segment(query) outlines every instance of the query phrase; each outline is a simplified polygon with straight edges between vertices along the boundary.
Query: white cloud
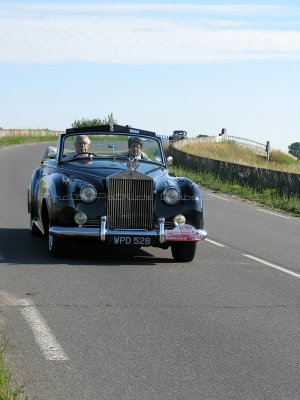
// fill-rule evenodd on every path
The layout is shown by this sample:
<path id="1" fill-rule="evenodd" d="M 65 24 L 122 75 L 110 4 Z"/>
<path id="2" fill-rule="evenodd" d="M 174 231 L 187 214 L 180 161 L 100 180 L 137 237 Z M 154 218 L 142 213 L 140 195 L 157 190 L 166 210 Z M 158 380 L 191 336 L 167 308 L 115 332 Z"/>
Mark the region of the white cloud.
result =
<path id="1" fill-rule="evenodd" d="M 84 62 L 122 64 L 197 63 L 214 62 L 232 60 L 259 60 L 264 59 L 283 60 L 300 59 L 300 30 L 273 30 L 253 28 L 248 20 L 226 20 L 218 15 L 218 19 L 202 19 L 199 15 L 174 17 L 167 14 L 160 16 L 141 15 L 137 18 L 131 15 L 108 14 L 82 15 L 81 12 L 100 10 L 114 11 L 117 4 L 74 5 L 60 4 L 54 5 L 48 4 L 28 5 L 9 3 L 10 7 L 6 8 L 6 14 L 0 14 L 0 64 L 43 64 Z M 141 4 L 134 4 L 134 8 L 141 11 L 158 10 L 209 10 L 227 12 L 246 10 L 246 7 L 254 12 L 264 12 L 268 6 L 200 6 L 184 4 L 173 5 L 161 4 Z M 40 15 L 34 14 L 23 16 L 24 10 L 46 11 L 55 10 L 59 15 L 46 14 Z M 123 10 L 132 11 L 133 4 L 122 4 Z M 63 11 L 80 11 L 80 13 L 65 15 Z M 8 14 L 9 10 L 14 12 L 14 16 Z"/>
<path id="2" fill-rule="evenodd" d="M 164 11 L 171 12 L 186 12 L 209 13 L 243 14 L 266 15 L 281 15 L 285 13 L 295 12 L 289 7 L 280 5 L 252 4 L 193 4 L 181 3 L 183 4 L 169 3 L 132 3 L 128 2 L 112 3 L 89 3 L 87 2 L 82 4 L 74 3 L 51 3 L 15 2 L 2 2 L 2 13 L 19 13 L 46 12 L 76 12 L 81 13 L 114 12 L 160 12 Z"/>

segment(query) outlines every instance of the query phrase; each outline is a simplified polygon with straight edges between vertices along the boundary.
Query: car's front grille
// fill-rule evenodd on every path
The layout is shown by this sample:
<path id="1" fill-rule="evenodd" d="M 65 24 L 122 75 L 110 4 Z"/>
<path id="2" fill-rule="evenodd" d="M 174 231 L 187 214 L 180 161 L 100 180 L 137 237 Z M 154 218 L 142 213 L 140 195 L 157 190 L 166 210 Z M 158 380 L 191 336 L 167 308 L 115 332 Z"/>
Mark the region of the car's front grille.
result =
<path id="1" fill-rule="evenodd" d="M 100 225 L 100 217 L 97 219 L 87 219 L 87 221 L 82 225 L 85 227 L 99 227 Z"/>
<path id="2" fill-rule="evenodd" d="M 153 227 L 153 180 L 150 178 L 136 171 L 127 171 L 110 178 L 108 184 L 107 220 L 107 225 L 109 229 L 142 229 L 151 230 Z"/>

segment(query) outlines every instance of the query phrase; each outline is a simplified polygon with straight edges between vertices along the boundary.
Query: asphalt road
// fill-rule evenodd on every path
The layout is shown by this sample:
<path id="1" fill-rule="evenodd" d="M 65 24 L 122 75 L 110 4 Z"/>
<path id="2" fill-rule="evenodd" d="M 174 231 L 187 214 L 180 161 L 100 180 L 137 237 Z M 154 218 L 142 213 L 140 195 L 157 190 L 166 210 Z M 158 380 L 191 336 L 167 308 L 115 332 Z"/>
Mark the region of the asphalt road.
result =
<path id="1" fill-rule="evenodd" d="M 0 149 L 0 288 L 1 328 L 9 342 L 12 364 L 19 382 L 25 385 L 29 395 L 39 400 L 197 400 L 248 399 L 293 400 L 300 399 L 300 382 L 299 378 L 300 346 L 299 290 L 300 286 L 300 220 L 289 216 L 211 192 L 205 192 L 207 241 L 198 245 L 197 257 L 193 263 L 174 263 L 169 250 L 147 249 L 136 251 L 83 246 L 77 247 L 65 260 L 53 259 L 48 254 L 46 240 L 30 236 L 28 228 L 26 190 L 32 170 L 39 164 L 45 144 L 35 144 Z"/>

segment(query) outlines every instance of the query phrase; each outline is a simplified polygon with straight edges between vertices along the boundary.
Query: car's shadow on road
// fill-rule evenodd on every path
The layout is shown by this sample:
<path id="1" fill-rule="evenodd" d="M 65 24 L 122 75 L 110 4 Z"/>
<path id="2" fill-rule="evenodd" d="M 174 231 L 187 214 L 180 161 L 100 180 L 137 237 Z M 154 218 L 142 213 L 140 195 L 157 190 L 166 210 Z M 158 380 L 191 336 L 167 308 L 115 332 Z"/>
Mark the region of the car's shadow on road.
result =
<path id="1" fill-rule="evenodd" d="M 48 242 L 46 238 L 32 236 L 28 229 L 0 228 L 0 263 L 19 264 L 36 264 L 41 265 L 48 264 L 89 265 L 126 265 L 130 264 L 135 265 L 154 265 L 158 263 L 168 263 L 173 262 L 169 251 L 158 249 L 157 251 L 161 252 L 161 257 L 154 257 L 147 248 L 121 247 L 105 246 L 99 242 L 75 241 L 66 241 L 65 253 L 65 257 L 61 258 L 53 258 L 48 252 Z"/>

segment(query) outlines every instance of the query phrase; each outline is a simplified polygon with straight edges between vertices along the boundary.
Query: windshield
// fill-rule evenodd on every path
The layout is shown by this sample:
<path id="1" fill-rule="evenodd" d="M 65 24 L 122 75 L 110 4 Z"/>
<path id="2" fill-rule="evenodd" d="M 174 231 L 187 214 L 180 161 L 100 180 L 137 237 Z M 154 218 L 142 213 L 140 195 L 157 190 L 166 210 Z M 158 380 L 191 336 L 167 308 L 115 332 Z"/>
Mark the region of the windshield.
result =
<path id="1" fill-rule="evenodd" d="M 159 140 L 151 137 L 115 134 L 90 133 L 84 134 L 69 135 L 64 138 L 62 152 L 62 161 L 66 161 L 79 160 L 88 157 L 91 159 L 108 158 L 133 158 L 141 160 L 162 163 L 163 159 Z"/>

